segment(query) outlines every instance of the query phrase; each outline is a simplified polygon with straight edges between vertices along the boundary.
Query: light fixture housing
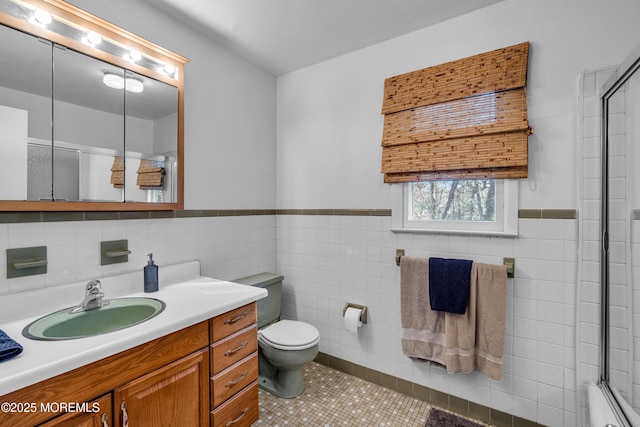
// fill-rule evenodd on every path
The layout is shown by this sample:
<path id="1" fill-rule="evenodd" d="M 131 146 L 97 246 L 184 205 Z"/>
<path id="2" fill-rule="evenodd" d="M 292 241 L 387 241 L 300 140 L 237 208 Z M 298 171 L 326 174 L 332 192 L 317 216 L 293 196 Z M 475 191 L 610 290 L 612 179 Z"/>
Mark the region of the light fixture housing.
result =
<path id="1" fill-rule="evenodd" d="M 139 93 L 143 92 L 144 88 L 144 84 L 142 80 L 134 77 L 126 77 L 126 78 L 119 74 L 111 72 L 105 72 L 103 76 L 103 83 L 107 86 L 111 88 L 121 90 L 123 88 L 129 92 L 134 93 Z"/>
<path id="2" fill-rule="evenodd" d="M 120 75 L 114 73 L 106 72 L 103 77 L 103 83 L 107 86 L 114 89 L 123 89 L 125 86 L 124 78 Z"/>
<path id="3" fill-rule="evenodd" d="M 138 79 L 130 77 L 125 78 L 125 89 L 130 92 L 135 93 L 139 93 L 143 92 L 144 88 L 144 85 L 142 81 Z"/>

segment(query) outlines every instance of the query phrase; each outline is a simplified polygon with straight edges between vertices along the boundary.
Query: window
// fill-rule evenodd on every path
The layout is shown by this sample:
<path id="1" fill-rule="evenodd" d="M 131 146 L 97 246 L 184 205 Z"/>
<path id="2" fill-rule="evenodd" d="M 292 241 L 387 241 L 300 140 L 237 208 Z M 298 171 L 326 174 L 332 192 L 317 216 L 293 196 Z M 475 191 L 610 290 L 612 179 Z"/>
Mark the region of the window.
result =
<path id="1" fill-rule="evenodd" d="M 487 179 L 475 179 L 473 180 L 449 180 L 425 181 L 402 184 L 401 206 L 394 209 L 394 231 L 401 231 L 472 234 L 517 235 L 517 206 L 518 184 L 516 180 Z"/>

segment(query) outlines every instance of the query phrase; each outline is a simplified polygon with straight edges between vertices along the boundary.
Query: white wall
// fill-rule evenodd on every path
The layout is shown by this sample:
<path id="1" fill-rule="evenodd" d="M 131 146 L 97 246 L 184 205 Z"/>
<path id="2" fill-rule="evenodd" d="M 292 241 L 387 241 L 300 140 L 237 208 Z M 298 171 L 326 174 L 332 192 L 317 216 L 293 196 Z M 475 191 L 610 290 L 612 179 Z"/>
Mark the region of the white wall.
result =
<path id="1" fill-rule="evenodd" d="M 72 0 L 71 3 L 191 60 L 185 67 L 185 209 L 269 209 L 275 207 L 275 172 L 276 168 L 275 147 L 275 76 L 227 51 L 215 42 L 140 0 L 114 0 L 106 2 L 87 0 Z"/>
<path id="2" fill-rule="evenodd" d="M 287 215 L 278 217 L 278 269 L 285 277 L 286 316 L 311 322 L 321 330 L 321 352 L 546 425 L 568 427 L 586 424 L 581 388 L 585 381 L 597 379 L 598 331 L 592 315 L 597 315 L 597 285 L 590 277 L 598 272 L 597 233 L 597 215 L 584 220 L 519 219 L 520 236 L 509 238 L 391 234 L 388 220 L 372 217 Z M 277 208 L 306 209 L 318 208 L 391 209 L 398 186 L 385 185 L 380 170 L 383 84 L 384 78 L 526 41 L 531 42 L 527 88 L 530 124 L 536 131 L 530 138 L 530 177 L 519 184 L 520 209 L 578 209 L 578 218 L 597 212 L 597 176 L 587 176 L 582 182 L 581 169 L 597 172 L 598 112 L 592 105 L 578 105 L 578 87 L 583 71 L 619 64 L 640 41 L 640 29 L 635 22 L 640 13 L 640 3 L 631 0 L 597 1 L 507 0 L 479 11 L 279 77 L 278 81 Z M 414 256 L 447 256 L 496 263 L 509 256 L 516 258 L 516 276 L 509 284 L 505 375 L 499 383 L 477 375 L 449 375 L 406 358 L 400 350 L 398 270 L 392 260 L 397 247 Z M 346 301 L 370 305 L 370 322 L 356 338 L 347 334 L 341 324 L 341 309 Z M 588 118 L 582 126 L 583 107 Z"/>
<path id="3" fill-rule="evenodd" d="M 380 170 L 382 120 L 381 110 L 384 78 L 526 41 L 530 42 L 529 68 L 527 89 L 530 125 L 536 129 L 530 139 L 530 178 L 520 183 L 520 208 L 574 208 L 577 202 L 576 169 L 577 79 L 583 69 L 619 63 L 640 40 L 640 28 L 635 21 L 640 12 L 640 3 L 632 0 L 598 1 L 507 0 L 476 12 L 316 65 L 278 77 L 278 208 L 391 208 L 391 186 L 385 185 Z"/>

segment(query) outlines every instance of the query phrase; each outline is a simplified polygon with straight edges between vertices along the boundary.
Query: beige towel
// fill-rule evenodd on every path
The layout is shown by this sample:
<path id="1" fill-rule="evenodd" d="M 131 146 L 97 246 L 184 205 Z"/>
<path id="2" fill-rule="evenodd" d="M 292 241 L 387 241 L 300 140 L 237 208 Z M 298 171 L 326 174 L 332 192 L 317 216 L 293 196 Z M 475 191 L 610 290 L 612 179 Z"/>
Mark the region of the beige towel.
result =
<path id="1" fill-rule="evenodd" d="M 446 313 L 445 320 L 445 341 L 446 353 L 445 364 L 449 373 L 458 372 L 469 373 L 476 369 L 495 380 L 500 380 L 502 375 L 506 320 L 507 280 L 506 266 L 502 265 L 483 264 L 474 262 L 471 273 L 471 289 L 469 305 L 465 314 Z"/>
<path id="2" fill-rule="evenodd" d="M 408 357 L 421 359 L 444 365 L 445 359 L 445 338 L 444 334 L 445 320 L 445 313 L 430 310 L 428 286 L 428 259 L 416 258 L 402 256 L 400 265 L 401 273 L 400 285 L 401 289 L 401 321 L 403 329 L 402 350 Z"/>

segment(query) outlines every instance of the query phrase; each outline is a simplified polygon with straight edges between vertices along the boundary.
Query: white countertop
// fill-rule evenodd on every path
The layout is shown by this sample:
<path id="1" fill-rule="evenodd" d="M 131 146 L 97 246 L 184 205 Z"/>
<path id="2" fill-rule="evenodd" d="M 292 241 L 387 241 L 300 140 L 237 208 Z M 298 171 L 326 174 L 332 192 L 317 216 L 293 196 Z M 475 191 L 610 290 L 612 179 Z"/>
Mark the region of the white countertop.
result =
<path id="1" fill-rule="evenodd" d="M 160 285 L 158 293 L 143 293 L 142 271 L 115 276 L 100 278 L 105 299 L 124 297 L 148 297 L 162 300 L 166 305 L 164 311 L 155 317 L 140 324 L 117 331 L 86 338 L 57 341 L 36 341 L 24 337 L 21 332 L 25 326 L 42 316 L 64 308 L 76 305 L 83 299 L 86 281 L 52 288 L 0 296 L 0 329 L 23 346 L 24 350 L 19 356 L 0 363 L 0 396 L 153 340 L 267 296 L 265 289 L 199 276 L 199 262 L 192 262 L 174 266 L 160 267 Z"/>

